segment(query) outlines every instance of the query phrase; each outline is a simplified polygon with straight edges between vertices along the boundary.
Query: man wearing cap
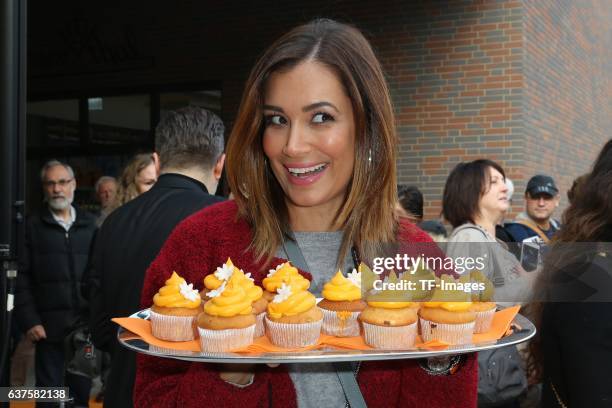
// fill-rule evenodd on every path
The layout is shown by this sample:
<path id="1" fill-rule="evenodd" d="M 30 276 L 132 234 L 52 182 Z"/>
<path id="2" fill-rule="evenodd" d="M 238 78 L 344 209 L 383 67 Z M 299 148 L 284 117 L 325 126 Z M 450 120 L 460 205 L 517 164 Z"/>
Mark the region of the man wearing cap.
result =
<path id="1" fill-rule="evenodd" d="M 505 228 L 509 234 L 513 237 L 516 242 L 529 242 L 548 243 L 555 233 L 559 230 L 560 226 L 558 222 L 552 218 L 552 214 L 559 204 L 559 191 L 552 177 L 545 175 L 536 175 L 529 180 L 525 193 L 526 212 L 522 214 L 512 223 L 507 224 Z"/>

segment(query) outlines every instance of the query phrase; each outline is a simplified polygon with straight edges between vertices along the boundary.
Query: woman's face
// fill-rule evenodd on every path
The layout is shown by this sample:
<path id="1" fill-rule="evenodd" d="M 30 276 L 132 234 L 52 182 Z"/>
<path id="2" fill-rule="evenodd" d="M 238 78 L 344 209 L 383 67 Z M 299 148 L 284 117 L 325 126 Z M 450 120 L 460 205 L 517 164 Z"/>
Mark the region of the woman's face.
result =
<path id="1" fill-rule="evenodd" d="M 151 164 L 142 169 L 137 175 L 135 181 L 136 186 L 139 194 L 141 194 L 151 189 L 155 183 L 157 179 L 157 174 L 155 165 L 152 162 Z"/>
<path id="2" fill-rule="evenodd" d="M 500 217 L 507 211 L 509 205 L 507 195 L 508 190 L 503 175 L 497 170 L 491 167 L 487 168 L 488 176 L 485 181 L 488 183 L 485 187 L 485 192 L 481 197 L 479 203 L 479 209 L 482 215 L 489 215 L 495 219 L 493 221 L 497 222 Z"/>
<path id="3" fill-rule="evenodd" d="M 270 76 L 265 90 L 264 101 L 265 128 L 263 136 L 263 148 L 275 176 L 284 191 L 288 206 L 309 207 L 334 212 L 340 208 L 344 200 L 348 185 L 352 177 L 355 159 L 355 125 L 351 100 L 346 94 L 335 73 L 327 67 L 317 62 L 304 62 L 288 71 L 275 73 Z"/>

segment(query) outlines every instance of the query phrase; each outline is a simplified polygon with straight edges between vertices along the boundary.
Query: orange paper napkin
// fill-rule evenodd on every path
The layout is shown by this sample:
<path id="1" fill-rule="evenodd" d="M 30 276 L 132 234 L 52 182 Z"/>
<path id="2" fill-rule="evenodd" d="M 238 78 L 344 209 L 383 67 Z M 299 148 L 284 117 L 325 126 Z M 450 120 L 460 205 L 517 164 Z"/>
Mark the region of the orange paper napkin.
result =
<path id="1" fill-rule="evenodd" d="M 341 338 L 322 334 L 317 344 L 308 347 L 288 349 L 273 345 L 266 336 L 255 339 L 251 345 L 234 351 L 243 354 L 258 354 L 268 352 L 292 352 L 313 350 L 325 346 L 330 346 L 353 350 L 369 350 L 373 348 L 368 346 L 361 336 L 355 337 Z M 200 351 L 199 341 L 195 340 L 183 342 L 173 342 L 161 340 L 153 336 L 151 332 L 151 326 L 149 321 L 136 318 L 115 318 L 111 320 L 140 337 L 149 344 L 170 349 L 189 351 Z M 514 318 L 520 309 L 520 305 L 501 310 L 495 313 L 490 331 L 480 334 L 473 334 L 473 344 L 497 340 L 501 338 L 507 333 Z M 436 350 L 447 348 L 449 344 L 435 339 L 424 343 L 418 335 L 416 343 L 416 348 Z"/>

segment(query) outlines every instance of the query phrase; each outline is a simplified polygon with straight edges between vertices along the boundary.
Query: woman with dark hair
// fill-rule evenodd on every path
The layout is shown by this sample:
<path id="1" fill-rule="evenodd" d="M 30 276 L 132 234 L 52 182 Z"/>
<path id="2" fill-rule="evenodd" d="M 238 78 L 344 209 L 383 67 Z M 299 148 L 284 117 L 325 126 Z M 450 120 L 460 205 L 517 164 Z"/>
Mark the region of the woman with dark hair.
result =
<path id="1" fill-rule="evenodd" d="M 580 181 L 578 190 L 563 215 L 563 227 L 556 236 L 549 254 L 545 260 L 543 270 L 536 284 L 535 295 L 538 302 L 535 306 L 535 319 L 539 335 L 530 343 L 531 359 L 529 366 L 530 374 L 542 382 L 542 407 L 608 407 L 612 406 L 612 306 L 612 139 L 605 144 L 591 171 Z"/>
<path id="2" fill-rule="evenodd" d="M 508 208 L 508 188 L 505 182 L 505 173 L 501 166 L 493 161 L 484 159 L 469 162 L 459 163 L 451 172 L 446 182 L 443 195 L 442 210 L 444 217 L 454 228 L 448 240 L 447 254 L 453 258 L 460 257 L 468 257 L 475 258 L 482 257 L 486 260 L 484 273 L 495 286 L 495 300 L 502 303 L 516 304 L 528 300 L 532 277 L 524 271 L 516 257 L 508 250 L 504 243 L 496 239 L 495 227 Z"/>
<path id="3" fill-rule="evenodd" d="M 310 273 L 300 272 L 312 280 L 311 289 L 314 293 L 340 268 L 345 271 L 353 267 L 353 252 L 366 261 L 380 254 L 384 243 L 412 244 L 432 240 L 410 222 L 398 220 L 392 212 L 397 201 L 395 166 L 397 143 L 390 97 L 381 67 L 369 43 L 357 29 L 331 20 L 316 20 L 291 31 L 275 42 L 257 62 L 248 79 L 237 118 L 227 148 L 227 177 L 236 200 L 209 207 L 186 220 L 176 228 L 147 272 L 141 300 L 143 308 L 151 305 L 153 296 L 174 269 L 201 289 L 203 277 L 225 262 L 228 256 L 260 283 L 270 267 L 289 259 L 282 243 L 292 241 L 302 253 Z M 180 362 L 139 355 L 134 397 L 136 406 L 241 406 L 345 406 L 350 392 L 339 381 L 340 374 L 331 363 L 284 365 L 274 368 L 263 365 L 237 366 Z M 474 355 L 468 355 L 433 375 L 431 369 L 415 360 L 364 362 L 355 367 L 357 389 L 370 407 L 419 407 L 476 406 L 476 374 Z"/>

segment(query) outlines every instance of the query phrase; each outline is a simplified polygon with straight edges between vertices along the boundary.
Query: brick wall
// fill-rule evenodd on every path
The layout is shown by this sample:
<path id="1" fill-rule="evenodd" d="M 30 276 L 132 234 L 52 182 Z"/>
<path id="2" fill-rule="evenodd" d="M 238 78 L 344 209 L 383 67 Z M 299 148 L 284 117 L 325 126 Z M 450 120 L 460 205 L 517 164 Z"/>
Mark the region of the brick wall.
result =
<path id="1" fill-rule="evenodd" d="M 500 162 L 511 178 L 519 178 L 523 160 L 523 142 L 521 101 L 523 81 L 522 70 L 522 8 L 520 2 L 449 2 L 444 8 L 433 2 L 428 2 L 428 8 L 414 8 L 416 22 L 408 25 L 406 35 L 395 37 L 390 48 L 397 50 L 399 55 L 395 60 L 386 56 L 387 47 L 381 47 L 384 62 L 389 72 L 397 113 L 401 155 L 398 166 L 400 182 L 419 185 L 425 196 L 425 218 L 437 218 L 440 212 L 441 193 L 449 171 L 460 161 L 486 157 Z"/>
<path id="2" fill-rule="evenodd" d="M 526 175 L 542 172 L 555 176 L 562 191 L 563 205 L 566 201 L 566 192 L 576 177 L 588 171 L 598 151 L 611 136 L 612 118 L 610 95 L 612 95 L 611 69 L 612 31 L 609 24 L 612 19 L 612 4 L 605 0 L 580 0 L 570 1 L 548 0 L 531 0 L 524 3 L 525 59 L 524 121 L 525 125 L 525 163 L 524 171 Z"/>
<path id="3" fill-rule="evenodd" d="M 40 2 L 30 4 L 29 90 L 32 95 L 54 95 L 145 86 L 220 81 L 223 94 L 223 117 L 229 124 L 234 119 L 245 78 L 258 55 L 277 37 L 294 25 L 318 16 L 330 17 L 354 23 L 370 38 L 382 62 L 388 78 L 397 115 L 400 155 L 397 165 L 400 182 L 418 185 L 425 194 L 425 217 L 438 217 L 442 189 L 448 172 L 458 161 L 486 157 L 499 161 L 516 184 L 518 193 L 524 190 L 524 182 L 543 162 L 535 152 L 545 149 L 555 166 L 540 169 L 562 175 L 564 189 L 568 178 L 583 171 L 604 137 L 603 129 L 609 129 L 610 107 L 609 101 L 610 29 L 605 23 L 606 0 L 581 0 L 579 6 L 570 1 L 442 1 L 436 2 L 376 1 L 320 1 L 200 2 L 193 0 L 171 3 L 134 1 L 76 2 Z M 559 58 L 548 45 L 556 41 L 568 52 Z M 557 75 L 555 83 L 543 82 L 550 70 Z M 552 90 L 564 95 L 542 103 Z M 573 61 L 571 70 L 562 67 L 567 58 Z M 514 212 L 521 211 L 521 200 L 514 207 Z M 563 131 L 551 131 L 561 122 Z M 547 137 L 555 143 L 539 143 Z"/>

